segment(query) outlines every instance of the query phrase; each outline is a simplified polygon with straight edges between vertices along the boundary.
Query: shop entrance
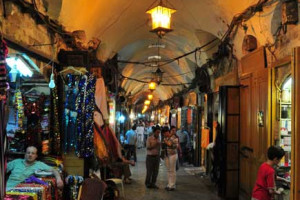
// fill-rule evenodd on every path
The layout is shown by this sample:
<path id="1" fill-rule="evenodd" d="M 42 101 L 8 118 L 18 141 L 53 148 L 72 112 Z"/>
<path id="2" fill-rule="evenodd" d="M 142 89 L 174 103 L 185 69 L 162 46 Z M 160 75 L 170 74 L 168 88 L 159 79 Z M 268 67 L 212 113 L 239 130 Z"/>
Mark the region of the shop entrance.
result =
<path id="1" fill-rule="evenodd" d="M 279 62 L 275 63 L 272 69 L 272 128 L 271 141 L 273 145 L 281 146 L 285 150 L 285 155 L 279 164 L 277 170 L 277 176 L 284 178 L 291 181 L 291 173 L 293 161 L 292 156 L 292 141 L 293 137 L 292 124 L 292 111 L 293 107 L 292 100 L 292 85 L 293 79 L 291 74 L 292 72 L 291 57 L 289 56 L 286 58 Z M 290 199 L 290 187 L 286 183 L 279 181 L 276 182 L 277 187 L 282 187 L 285 189 L 281 197 L 286 200 Z"/>

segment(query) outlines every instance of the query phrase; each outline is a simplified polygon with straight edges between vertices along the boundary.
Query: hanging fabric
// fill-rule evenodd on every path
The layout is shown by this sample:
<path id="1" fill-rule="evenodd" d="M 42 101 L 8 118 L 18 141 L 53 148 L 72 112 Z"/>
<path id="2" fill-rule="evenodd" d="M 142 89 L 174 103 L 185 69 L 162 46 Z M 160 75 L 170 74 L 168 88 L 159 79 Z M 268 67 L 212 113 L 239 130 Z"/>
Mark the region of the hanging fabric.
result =
<path id="1" fill-rule="evenodd" d="M 58 102 L 57 87 L 51 89 L 52 101 L 52 120 L 51 118 L 52 124 L 52 141 L 51 148 L 52 154 L 59 155 L 61 155 L 61 137 L 59 120 L 58 113 Z"/>
<path id="2" fill-rule="evenodd" d="M 6 146 L 6 137 L 5 130 L 6 126 L 5 119 L 5 105 L 3 100 L 0 100 L 0 199 L 3 199 L 5 194 L 5 180 L 6 162 L 5 156 Z"/>
<path id="3" fill-rule="evenodd" d="M 106 122 L 109 118 L 109 116 L 107 107 L 107 99 L 105 86 L 103 78 L 98 78 L 96 82 L 95 91 L 95 103 L 98 108 L 99 108 L 100 112 L 96 111 L 94 113 L 94 122 L 100 127 L 105 124 L 105 120 Z"/>
<path id="4" fill-rule="evenodd" d="M 93 75 L 87 74 L 82 76 L 78 86 L 79 91 L 78 96 L 76 99 L 77 121 L 77 145 L 76 152 L 77 156 L 82 157 L 88 157 L 93 156 L 94 152 L 94 140 L 93 138 L 94 134 L 93 125 L 94 123 L 93 116 L 95 104 L 95 87 L 96 79 Z"/>
<path id="5" fill-rule="evenodd" d="M 7 87 L 7 77 L 6 62 L 6 58 L 8 53 L 8 49 L 5 41 L 1 39 L 0 44 L 0 98 L 1 100 L 1 96 L 5 95 Z"/>
<path id="6" fill-rule="evenodd" d="M 209 142 L 209 134 L 210 130 L 208 129 L 202 129 L 201 138 L 201 146 L 202 148 L 206 148 L 208 146 Z"/>
<path id="7" fill-rule="evenodd" d="M 71 148 L 75 148 L 76 150 L 76 138 L 77 132 L 76 128 L 77 114 L 76 107 L 74 103 L 76 100 L 78 93 L 78 84 L 77 84 L 75 75 L 69 74 L 67 74 L 65 81 L 64 79 L 65 85 L 65 97 L 63 121 L 64 127 L 64 153 L 68 152 Z"/>
<path id="8" fill-rule="evenodd" d="M 37 99 L 35 101 L 31 101 L 25 96 L 26 94 L 23 95 L 24 111 L 25 115 L 27 118 L 27 125 L 26 140 L 26 144 L 29 146 L 35 146 L 37 147 L 39 152 L 42 152 L 42 145 L 41 147 L 42 141 L 41 143 L 42 131 L 41 122 L 42 116 L 44 109 L 44 103 L 46 98 L 44 94 L 38 95 L 35 94 Z"/>
<path id="9" fill-rule="evenodd" d="M 6 130 L 5 110 L 5 104 L 6 96 L 7 82 L 6 59 L 8 53 L 8 49 L 5 41 L 4 41 L 1 36 L 0 47 L 0 199 L 4 199 L 5 191 L 5 181 L 6 161 L 5 157 L 6 145 L 6 135 L 5 128 Z"/>

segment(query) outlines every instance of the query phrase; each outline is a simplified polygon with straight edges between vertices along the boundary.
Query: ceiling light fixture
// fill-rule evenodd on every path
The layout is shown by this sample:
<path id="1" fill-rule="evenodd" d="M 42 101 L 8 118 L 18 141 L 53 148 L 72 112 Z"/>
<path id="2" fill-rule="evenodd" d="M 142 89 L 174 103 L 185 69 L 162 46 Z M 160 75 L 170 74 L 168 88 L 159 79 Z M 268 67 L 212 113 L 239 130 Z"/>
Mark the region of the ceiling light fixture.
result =
<path id="1" fill-rule="evenodd" d="M 151 32 L 153 32 L 157 34 L 160 37 L 164 36 L 166 33 L 172 31 L 171 26 L 171 15 L 176 12 L 176 9 L 167 7 L 163 2 L 162 0 L 159 0 L 159 4 L 155 7 L 148 9 L 146 13 L 151 14 L 152 22 L 152 28 Z"/>
<path id="2" fill-rule="evenodd" d="M 145 100 L 144 104 L 148 106 L 149 104 L 150 106 L 151 101 L 149 100 Z"/>
<path id="3" fill-rule="evenodd" d="M 28 77 L 32 77 L 33 75 L 33 71 L 31 70 L 38 68 L 32 60 L 25 54 L 12 54 L 8 57 L 6 58 L 6 62 L 9 67 L 10 67 L 15 74 L 16 70 L 18 72 L 23 76 Z"/>
<path id="4" fill-rule="evenodd" d="M 167 46 L 165 44 L 161 44 L 157 43 L 158 44 L 151 44 L 147 47 L 150 48 L 164 48 Z"/>
<path id="5" fill-rule="evenodd" d="M 148 99 L 151 100 L 153 99 L 153 94 L 148 94 Z"/>
<path id="6" fill-rule="evenodd" d="M 148 60 L 161 60 L 161 56 L 159 55 L 155 55 L 151 56 L 148 56 Z"/>
<path id="7" fill-rule="evenodd" d="M 50 81 L 48 86 L 50 86 L 48 87 L 52 89 L 55 88 L 56 84 L 55 86 L 54 73 L 53 72 L 54 66 L 52 62 L 52 72 L 50 77 Z"/>
<path id="8" fill-rule="evenodd" d="M 157 68 L 157 69 L 154 73 L 155 80 L 158 85 L 162 82 L 163 73 L 165 73 L 159 69 L 161 68 Z"/>
<path id="9" fill-rule="evenodd" d="M 149 90 L 154 91 L 156 88 L 156 83 L 153 79 L 152 82 L 151 80 L 149 84 L 148 87 L 149 85 Z"/>

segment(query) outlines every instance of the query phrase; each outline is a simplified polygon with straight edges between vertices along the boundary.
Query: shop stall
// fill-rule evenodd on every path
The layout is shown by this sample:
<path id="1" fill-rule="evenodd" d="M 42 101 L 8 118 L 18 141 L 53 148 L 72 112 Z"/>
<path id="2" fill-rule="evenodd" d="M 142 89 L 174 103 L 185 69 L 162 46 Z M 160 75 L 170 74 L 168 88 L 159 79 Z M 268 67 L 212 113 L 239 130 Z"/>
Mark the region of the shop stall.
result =
<path id="1" fill-rule="evenodd" d="M 50 88 L 46 75 L 56 65 L 51 61 L 47 63 L 29 56 L 12 48 L 8 48 L 9 53 L 6 59 L 6 68 L 9 73 L 8 84 L 9 88 L 6 92 L 6 100 L 5 104 L 7 112 L 5 117 L 7 121 L 4 132 L 7 139 L 7 148 L 5 151 L 5 162 L 11 161 L 17 158 L 24 158 L 26 147 L 31 146 L 35 146 L 38 151 L 40 160 L 60 171 L 59 166 L 61 162 L 60 153 L 60 136 L 58 120 L 57 99 L 57 93 L 56 88 Z M 28 178 L 23 182 L 18 184 L 14 187 L 6 190 L 6 195 L 4 199 L 14 198 L 15 199 L 22 198 L 26 199 L 25 197 L 36 199 L 61 199 L 61 192 L 56 186 L 56 179 L 49 174 L 45 174 L 36 172 L 34 177 Z M 1 180 L 7 180 L 7 176 Z"/>
<path id="2" fill-rule="evenodd" d="M 282 147 L 285 151 L 285 155 L 279 164 L 277 171 L 277 175 L 287 180 L 291 181 L 292 174 L 291 173 L 293 163 L 292 154 L 292 140 L 295 135 L 292 130 L 292 109 L 295 107 L 292 103 L 292 85 L 293 81 L 292 74 L 292 64 L 289 57 L 285 59 L 274 64 L 274 66 L 272 69 L 272 111 L 272 129 L 271 140 L 272 144 Z M 277 182 L 277 186 L 281 186 L 285 189 L 281 195 L 283 199 L 290 199 L 290 189 L 289 185 L 284 182 Z"/>

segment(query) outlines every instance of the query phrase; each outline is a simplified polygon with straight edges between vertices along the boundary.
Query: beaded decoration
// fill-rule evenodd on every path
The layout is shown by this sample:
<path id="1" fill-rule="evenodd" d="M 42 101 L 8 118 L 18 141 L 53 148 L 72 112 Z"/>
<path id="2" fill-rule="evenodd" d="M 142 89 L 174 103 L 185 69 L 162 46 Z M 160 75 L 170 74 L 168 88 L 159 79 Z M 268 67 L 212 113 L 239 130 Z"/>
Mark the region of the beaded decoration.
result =
<path id="1" fill-rule="evenodd" d="M 94 122 L 93 117 L 94 108 L 95 104 L 95 87 L 96 79 L 94 76 L 87 73 L 87 74 L 83 76 L 79 82 L 78 89 L 79 87 L 79 92 L 76 100 L 77 120 L 77 144 L 76 153 L 78 157 L 89 157 L 94 155 L 93 133 L 94 135 L 93 126 Z"/>

